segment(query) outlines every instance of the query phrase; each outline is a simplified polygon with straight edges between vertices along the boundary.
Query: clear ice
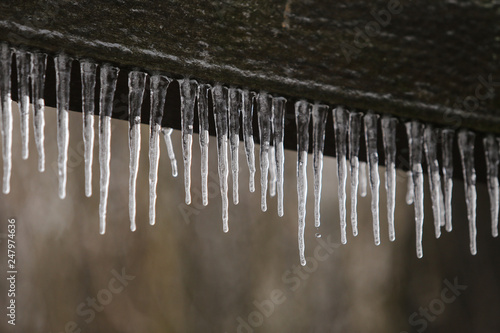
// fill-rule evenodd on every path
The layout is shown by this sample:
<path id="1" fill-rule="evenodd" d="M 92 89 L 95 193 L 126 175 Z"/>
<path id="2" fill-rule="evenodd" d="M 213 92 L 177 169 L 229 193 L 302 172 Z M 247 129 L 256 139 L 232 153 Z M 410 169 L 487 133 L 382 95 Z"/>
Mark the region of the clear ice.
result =
<path id="1" fill-rule="evenodd" d="M 395 241 L 395 231 L 394 218 L 396 194 L 396 167 L 395 163 L 396 159 L 396 129 L 398 121 L 395 117 L 387 116 L 383 116 L 381 120 L 384 151 L 386 171 L 385 176 L 385 186 L 387 193 L 387 209 L 388 219 L 389 241 Z"/>
<path id="2" fill-rule="evenodd" d="M 208 114 L 209 108 L 208 99 L 211 86 L 207 84 L 200 84 L 198 88 L 198 105 L 199 133 L 199 142 L 201 153 L 201 174 L 202 196 L 202 201 L 204 206 L 208 206 L 208 159 L 209 137 L 209 119 Z"/>
<path id="3" fill-rule="evenodd" d="M 315 227 L 319 228 L 321 223 L 320 216 L 320 206 L 322 186 L 323 156 L 326 125 L 329 106 L 316 103 L 312 106 L 313 138 L 313 163 L 314 185 L 315 207 L 314 217 L 315 219 Z"/>
<path id="4" fill-rule="evenodd" d="M 238 183 L 239 163 L 239 142 L 240 122 L 240 118 L 242 97 L 239 90 L 235 88 L 230 88 L 229 91 L 229 131 L 230 147 L 231 165 L 233 185 L 233 202 L 235 205 L 239 203 Z"/>
<path id="5" fill-rule="evenodd" d="M 373 113 L 369 113 L 364 116 L 365 138 L 367 154 L 367 158 L 369 171 L 370 186 L 372 197 L 371 204 L 371 208 L 373 220 L 373 229 L 375 246 L 380 244 L 379 210 L 379 191 L 380 183 L 378 169 L 377 133 L 377 125 L 379 116 Z"/>
<path id="6" fill-rule="evenodd" d="M 347 170 L 346 156 L 347 146 L 347 136 L 349 121 L 349 112 L 341 106 L 339 106 L 333 110 L 334 128 L 336 148 L 337 170 L 337 174 L 339 183 L 338 188 L 340 220 L 341 234 L 341 240 L 342 244 L 347 244 L 346 231 L 346 192 Z"/>
<path id="7" fill-rule="evenodd" d="M 21 154 L 23 159 L 27 159 L 29 155 L 29 114 L 30 96 L 29 92 L 30 86 L 30 73 L 31 69 L 29 53 L 21 49 L 17 49 L 16 52 L 17 77 L 18 89 L 18 94 L 20 117 L 21 143 L 22 149 Z"/>
<path id="8" fill-rule="evenodd" d="M 500 197 L 498 176 L 499 160 L 499 143 L 496 137 L 490 134 L 486 136 L 483 140 L 487 170 L 487 181 L 490 200 L 491 227 L 492 237 L 498 237 L 498 221 Z"/>
<path id="9" fill-rule="evenodd" d="M 7 43 L 0 43 L 0 79 L 1 129 L 2 142 L 3 164 L 3 193 L 8 194 L 10 191 L 10 183 L 12 164 L 12 129 L 13 125 L 12 114 L 11 85 L 11 74 L 12 52 Z"/>
<path id="10" fill-rule="evenodd" d="M 171 136 L 173 129 L 168 127 L 163 127 L 161 130 L 167 149 L 167 153 L 171 163 L 172 176 L 176 178 L 178 174 L 177 163 L 174 150 L 173 147 Z"/>
<path id="11" fill-rule="evenodd" d="M 45 169 L 44 135 L 45 120 L 44 119 L 44 111 L 45 107 L 44 94 L 45 76 L 47 55 L 43 53 L 31 53 L 31 90 L 32 96 L 31 100 L 33 104 L 33 116 L 34 136 L 38 154 L 38 170 L 42 173 Z"/>
<path id="12" fill-rule="evenodd" d="M 284 147 L 284 127 L 286 98 L 280 97 L 274 97 L 272 100 L 273 125 L 272 123 L 273 138 L 273 142 L 275 150 L 276 180 L 277 196 L 278 216 L 282 217 L 284 214 Z"/>
<path id="13" fill-rule="evenodd" d="M 269 166 L 269 148 L 271 139 L 272 123 L 272 118 L 271 97 L 265 92 L 260 92 L 257 98 L 257 103 L 258 123 L 260 139 L 260 159 L 261 181 L 261 210 L 265 212 L 267 209 L 267 203 L 266 199 L 267 193 L 268 176 Z"/>
<path id="14" fill-rule="evenodd" d="M 452 129 L 441 129 L 442 155 L 442 168 L 444 187 L 444 205 L 446 224 L 446 231 L 451 232 L 452 230 L 452 200 L 453 178 L 453 144 L 455 135 L 455 131 Z"/>
<path id="15" fill-rule="evenodd" d="M 254 93 L 247 90 L 241 90 L 242 100 L 242 115 L 243 135 L 246 157 L 250 175 L 249 180 L 249 191 L 253 193 L 255 190 L 255 174 L 256 170 L 255 163 L 254 142 L 253 133 L 253 105 Z"/>
<path id="16" fill-rule="evenodd" d="M 361 178 L 361 182 L 364 183 L 364 194 L 366 197 L 366 166 L 364 162 L 360 163 L 358 157 L 359 153 L 361 129 L 362 118 L 363 114 L 358 112 L 352 111 L 349 115 L 349 130 L 348 134 L 349 146 L 349 154 L 351 178 L 351 223 L 354 236 L 357 236 L 358 232 L 357 223 L 357 196 L 360 174 L 360 167 L 364 174 Z"/>

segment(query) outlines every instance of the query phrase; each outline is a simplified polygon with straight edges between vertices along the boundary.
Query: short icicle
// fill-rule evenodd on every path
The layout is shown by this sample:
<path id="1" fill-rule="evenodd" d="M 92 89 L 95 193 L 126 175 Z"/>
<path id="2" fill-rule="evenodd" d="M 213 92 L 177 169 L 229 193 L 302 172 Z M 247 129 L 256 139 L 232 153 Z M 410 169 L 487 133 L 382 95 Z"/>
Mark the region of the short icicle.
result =
<path id="1" fill-rule="evenodd" d="M 285 160 L 284 151 L 284 127 L 286 98 L 280 97 L 274 97 L 272 101 L 273 125 L 272 123 L 273 138 L 273 142 L 275 149 L 276 173 L 276 177 L 278 216 L 282 217 L 284 214 L 284 158 Z"/>
<path id="2" fill-rule="evenodd" d="M 202 202 L 204 206 L 208 206 L 208 159 L 209 137 L 209 121 L 208 112 L 209 110 L 208 99 L 211 86 L 207 84 L 200 84 L 198 88 L 198 103 L 199 135 L 199 142 L 201 153 L 201 178 L 202 198 Z"/>
<path id="3" fill-rule="evenodd" d="M 258 121 L 260 140 L 260 160 L 261 182 L 261 210 L 265 212 L 267 209 L 267 201 L 266 201 L 268 181 L 269 163 L 269 154 L 272 126 L 272 118 L 271 97 L 265 92 L 260 92 L 257 98 L 257 103 Z"/>
<path id="4" fill-rule="evenodd" d="M 213 87 L 212 92 L 214 108 L 214 115 L 216 127 L 218 162 L 218 170 L 222 203 L 222 208 L 223 230 L 226 234 L 228 231 L 228 156 L 228 107 L 228 89 L 218 84 Z"/>
<path id="5" fill-rule="evenodd" d="M 316 103 L 312 106 L 313 138 L 313 162 L 314 184 L 315 209 L 314 213 L 315 223 L 315 227 L 319 228 L 321 224 L 320 213 L 320 209 L 322 186 L 323 158 L 325 137 L 326 125 L 329 106 Z"/>
<path id="6" fill-rule="evenodd" d="M 241 90 L 242 100 L 242 114 L 243 136 L 247 163 L 249 170 L 250 175 L 249 178 L 249 191 L 253 193 L 255 190 L 255 174 L 256 170 L 255 163 L 254 142 L 253 133 L 253 105 L 254 93 L 247 90 Z"/>
<path id="7" fill-rule="evenodd" d="M 136 186 L 139 162 L 141 143 L 140 124 L 141 126 L 141 111 L 147 74 L 139 71 L 131 71 L 128 76 L 128 81 L 129 93 L 128 97 L 129 141 L 130 160 L 129 167 L 129 209 L 130 227 L 131 231 L 136 231 Z"/>
<path id="8" fill-rule="evenodd" d="M 346 229 L 346 192 L 347 170 L 346 155 L 347 147 L 347 135 L 349 123 L 349 113 L 343 106 L 338 106 L 333 111 L 335 140 L 336 148 L 337 170 L 337 174 L 339 183 L 338 187 L 339 205 L 340 218 L 341 240 L 342 244 L 347 244 Z"/>
<path id="9" fill-rule="evenodd" d="M 368 167 L 366 162 L 359 162 L 359 178 L 360 196 L 362 197 L 366 197 L 367 195 L 368 180 L 367 171 L 367 167 Z"/>
<path id="10" fill-rule="evenodd" d="M 424 183 L 423 176 L 422 163 L 423 141 L 424 127 L 419 121 L 411 121 L 405 123 L 408 138 L 409 148 L 410 164 L 411 178 L 413 183 L 414 193 L 414 205 L 416 229 L 416 251 L 418 259 L 423 257 L 422 239 L 423 233 L 424 211 L 424 196 L 423 189 Z"/>
<path id="11" fill-rule="evenodd" d="M 476 255 L 477 251 L 476 238 L 477 233 L 476 226 L 476 201 L 477 197 L 476 188 L 476 177 L 474 157 L 475 133 L 469 130 L 462 130 L 458 132 L 458 144 L 460 152 L 464 183 L 468 220 L 469 224 L 470 250 L 472 255 Z"/>
<path id="12" fill-rule="evenodd" d="M 230 146 L 231 166 L 233 186 L 233 202 L 236 206 L 239 202 L 239 191 L 238 187 L 239 183 L 238 177 L 239 171 L 239 143 L 240 121 L 241 105 L 242 101 L 242 97 L 239 90 L 234 88 L 229 88 L 229 132 Z"/>
<path id="13" fill-rule="evenodd" d="M 500 197 L 499 188 L 498 172 L 499 162 L 499 143 L 496 137 L 490 134 L 486 136 L 483 140 L 487 170 L 487 177 L 488 189 L 490 200 L 491 226 L 492 237 L 498 237 L 498 221 Z"/>
<path id="14" fill-rule="evenodd" d="M 395 232 L 394 217 L 395 211 L 396 189 L 396 168 L 395 164 L 396 158 L 396 129 L 398 120 L 394 117 L 390 116 L 383 116 L 381 120 L 384 151 L 386 172 L 385 173 L 385 186 L 387 194 L 387 209 L 388 219 L 389 241 L 395 241 Z"/>
<path id="15" fill-rule="evenodd" d="M 29 155 L 29 112 L 30 96 L 29 92 L 30 78 L 30 70 L 31 70 L 29 53 L 21 49 L 17 49 L 16 52 L 17 77 L 18 83 L 18 94 L 20 117 L 21 143 L 22 149 L 21 154 L 23 159 L 27 159 Z"/>
<path id="16" fill-rule="evenodd" d="M 181 124 L 182 146 L 183 155 L 184 173 L 185 197 L 185 203 L 189 205 L 191 202 L 191 177 L 192 141 L 194 118 L 194 112 L 196 97 L 198 90 L 198 81 L 192 80 L 186 78 L 186 79 L 179 80 L 181 103 Z"/>
<path id="17" fill-rule="evenodd" d="M 106 219 L 107 203 L 109 188 L 110 171 L 111 145 L 111 118 L 113 110 L 113 103 L 119 69 L 108 64 L 104 64 L 100 70 L 100 85 L 101 83 L 100 94 L 99 121 L 99 153 L 100 175 L 100 202 L 99 206 L 100 226 L 99 230 L 100 234 L 104 234 L 106 227 Z"/>
<path id="18" fill-rule="evenodd" d="M 158 179 L 158 170 L 160 154 L 160 137 L 161 125 L 163 117 L 166 96 L 168 87 L 171 81 L 168 77 L 160 75 L 153 75 L 150 79 L 150 119 L 149 160 L 149 221 L 150 225 L 154 225 L 156 216 L 157 183 Z"/>
<path id="19" fill-rule="evenodd" d="M 45 169 L 44 133 L 45 122 L 44 117 L 44 111 L 45 107 L 44 94 L 45 76 L 47 55 L 43 53 L 31 53 L 31 88 L 32 96 L 31 100 L 33 104 L 33 116 L 34 138 L 38 153 L 38 170 L 43 173 Z"/>
<path id="20" fill-rule="evenodd" d="M 349 115 L 349 130 L 348 134 L 349 146 L 349 154 L 351 178 L 351 224 L 354 237 L 358 235 L 357 218 L 357 195 L 358 191 L 360 166 L 359 157 L 360 139 L 362 118 L 363 114 L 359 112 L 352 111 Z M 364 177 L 365 192 L 366 190 L 366 173 Z M 363 163 L 362 169 L 366 171 L 366 167 Z"/>
<path id="21" fill-rule="evenodd" d="M 173 129 L 168 127 L 163 127 L 161 130 L 167 149 L 167 153 L 171 163 L 172 175 L 173 177 L 177 177 L 178 173 L 177 163 L 174 150 L 172 141 L 171 136 Z"/>
<path id="22" fill-rule="evenodd" d="M 12 51 L 7 43 L 0 43 L 0 83 L 1 127 L 3 162 L 3 193 L 6 194 L 10 192 L 10 184 L 12 164 L 12 130 L 13 126 L 12 111 L 11 86 L 11 75 Z"/>
<path id="23" fill-rule="evenodd" d="M 59 197 L 62 199 L 66 197 L 67 167 L 69 140 L 69 114 L 70 83 L 71 75 L 72 59 L 65 54 L 59 54 L 54 58 L 56 73 L 56 86 L 57 108 L 57 135 L 58 157 L 59 192 Z"/>
<path id="24" fill-rule="evenodd" d="M 441 129 L 442 155 L 442 168 L 444 187 L 444 205 L 446 224 L 445 222 L 447 232 L 452 232 L 452 200 L 453 178 L 453 147 L 455 132 L 453 129 Z"/>
<path id="25" fill-rule="evenodd" d="M 373 229 L 375 246 L 380 244 L 379 210 L 379 191 L 380 183 L 378 169 L 377 135 L 377 129 L 378 115 L 371 113 L 364 115 L 365 138 L 367 153 L 367 157 L 369 173 L 370 186 L 372 197 L 371 204 L 371 208 L 373 220 Z"/>
<path id="26" fill-rule="evenodd" d="M 82 115 L 84 151 L 85 173 L 85 195 L 89 198 L 92 194 L 92 169 L 93 159 L 94 137 L 94 124 L 95 102 L 96 71 L 97 67 L 96 63 L 90 60 L 82 60 L 80 63 L 82 86 Z"/>

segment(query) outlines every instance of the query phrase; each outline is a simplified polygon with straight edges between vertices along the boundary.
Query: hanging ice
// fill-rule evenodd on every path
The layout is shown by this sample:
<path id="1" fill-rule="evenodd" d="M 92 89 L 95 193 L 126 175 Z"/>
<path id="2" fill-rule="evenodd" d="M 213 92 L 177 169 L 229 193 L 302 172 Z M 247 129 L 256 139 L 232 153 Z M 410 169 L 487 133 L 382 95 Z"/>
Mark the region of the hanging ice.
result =
<path id="1" fill-rule="evenodd" d="M 131 71 L 128 76 L 128 81 L 129 93 L 128 97 L 129 141 L 130 160 L 129 167 L 129 207 L 130 227 L 131 231 L 136 231 L 136 184 L 139 165 L 139 160 L 141 144 L 140 130 L 141 118 L 141 111 L 143 99 L 146 80 L 146 73 L 135 71 Z"/>
<path id="2" fill-rule="evenodd" d="M 499 158 L 499 143 L 495 137 L 496 136 L 489 134 L 483 140 L 487 170 L 487 177 L 488 189 L 490 200 L 491 225 L 492 237 L 498 237 L 498 221 L 500 197 L 498 176 Z"/>
<path id="3" fill-rule="evenodd" d="M 255 183 L 254 181 L 256 169 L 255 166 L 254 143 L 253 134 L 253 103 L 254 93 L 247 90 L 241 91 L 242 99 L 242 115 L 243 135 L 246 157 L 250 175 L 249 180 L 249 189 L 252 194 L 255 190 Z"/>
<path id="4" fill-rule="evenodd" d="M 12 114 L 11 85 L 11 74 L 12 52 L 7 43 L 0 43 L 0 80 L 1 128 L 3 159 L 3 193 L 8 194 L 10 191 L 10 183 L 12 164 L 12 129 L 13 125 Z"/>
<path id="5" fill-rule="evenodd" d="M 268 175 L 269 167 L 269 149 L 271 137 L 272 110 L 271 109 L 270 96 L 265 92 L 260 92 L 257 98 L 257 104 L 258 118 L 260 141 L 260 159 L 261 181 L 261 207 L 262 211 L 267 211 L 267 206 L 266 198 L 267 192 Z"/>
<path id="6" fill-rule="evenodd" d="M 31 53 L 31 94 L 32 92 L 33 114 L 34 136 L 38 154 L 38 168 L 41 173 L 45 170 L 44 134 L 45 121 L 44 118 L 44 109 L 45 105 L 44 96 L 44 90 L 47 55 L 42 53 Z"/>
<path id="7" fill-rule="evenodd" d="M 380 245 L 379 214 L 379 191 L 380 183 L 378 171 L 377 133 L 377 127 L 378 115 L 371 113 L 364 115 L 365 138 L 367 153 L 367 157 L 369 172 L 370 185 L 372 197 L 371 208 L 373 219 L 373 228 L 375 245 Z"/>
<path id="8" fill-rule="evenodd" d="M 271 146 L 270 144 L 268 152 L 269 158 L 269 193 L 270 197 L 274 197 L 276 194 L 277 171 L 276 160 L 276 155 L 275 148 L 272 144 Z"/>
<path id="9" fill-rule="evenodd" d="M 437 158 L 437 151 L 436 146 L 438 138 L 438 134 L 432 125 L 426 125 L 424 132 L 424 146 L 427 162 L 432 205 L 434 219 L 435 233 L 436 238 L 439 238 L 441 234 L 441 226 L 445 225 L 444 205 L 441 185 L 439 164 Z"/>
<path id="10" fill-rule="evenodd" d="M 149 221 L 151 225 L 155 225 L 156 209 L 156 200 L 157 196 L 156 192 L 158 175 L 158 169 L 160 153 L 160 133 L 167 91 L 167 89 L 171 81 L 169 78 L 161 75 L 153 75 L 150 79 L 150 122 L 149 159 L 150 164 L 149 169 Z"/>
<path id="11" fill-rule="evenodd" d="M 210 85 L 206 84 L 200 84 L 198 88 L 198 108 L 199 130 L 199 141 L 201 153 L 201 173 L 202 195 L 202 201 L 205 207 L 208 203 L 208 159 L 209 137 L 209 123 L 208 112 L 209 108 L 208 103 L 208 95 L 211 89 Z"/>
<path id="12" fill-rule="evenodd" d="M 304 238 L 306 210 L 307 188 L 307 175 L 306 171 L 307 163 L 307 158 L 309 146 L 309 126 L 311 110 L 310 104 L 303 100 L 302 100 L 295 103 L 295 111 L 297 131 L 297 151 L 298 155 L 297 168 L 297 182 L 298 204 L 298 241 L 301 266 L 306 266 L 305 251 L 305 243 Z"/>
<path id="13" fill-rule="evenodd" d="M 395 213 L 396 183 L 396 168 L 395 164 L 396 158 L 396 133 L 397 119 L 390 116 L 383 116 L 381 120 L 383 141 L 386 171 L 385 176 L 385 186 L 387 193 L 387 206 L 389 237 L 390 242 L 395 240 L 394 212 Z"/>
<path id="14" fill-rule="evenodd" d="M 349 146 L 349 155 L 351 174 L 351 223 L 354 236 L 357 236 L 358 232 L 357 223 L 357 194 L 358 190 L 360 165 L 364 173 L 364 179 L 362 176 L 360 181 L 364 182 L 364 190 L 366 193 L 366 167 L 364 162 L 361 164 L 358 159 L 360 142 L 361 125 L 362 117 L 362 113 L 356 112 L 350 112 L 349 117 L 349 130 L 348 134 Z"/>
<path id="15" fill-rule="evenodd" d="M 366 162 L 359 162 L 359 178 L 360 196 L 362 197 L 366 197 L 367 195 L 367 189 L 368 185 L 366 184 L 368 183 L 367 168 L 368 167 Z"/>
<path id="16" fill-rule="evenodd" d="M 423 140 L 424 128 L 420 122 L 416 121 L 405 122 L 409 145 L 410 166 L 411 178 L 413 182 L 414 194 L 414 202 L 416 231 L 416 251 L 418 259 L 423 257 L 422 238 L 423 232 L 424 210 L 423 178 L 422 161 Z"/>
<path id="17" fill-rule="evenodd" d="M 471 254 L 474 255 L 477 253 L 476 238 L 477 231 L 476 230 L 476 176 L 474 164 L 474 152 L 475 136 L 474 132 L 467 130 L 461 130 L 458 134 L 458 144 L 460 152 L 465 190 L 467 213 L 469 224 L 470 248 Z"/>
<path id="18" fill-rule="evenodd" d="M 60 54 L 55 57 L 56 81 L 57 113 L 57 134 L 58 156 L 59 191 L 59 196 L 62 200 L 66 195 L 67 167 L 67 163 L 69 140 L 69 120 L 68 115 L 69 109 L 70 87 L 71 70 L 72 64 L 72 59 L 65 54 Z"/>
<path id="19" fill-rule="evenodd" d="M 95 100 L 96 69 L 97 65 L 93 61 L 87 60 L 82 60 L 80 64 L 82 84 L 82 114 L 84 151 L 85 169 L 85 193 L 87 197 L 90 197 L 92 193 L 92 168 L 93 158 L 94 136 L 94 124 Z"/>
<path id="20" fill-rule="evenodd" d="M 29 90 L 30 80 L 29 82 L 31 68 L 30 64 L 29 55 L 25 50 L 17 49 L 16 52 L 17 76 L 18 88 L 18 95 L 20 116 L 21 134 L 21 141 L 22 149 L 21 154 L 23 159 L 27 159 L 29 155 L 29 107 L 30 101 Z"/>
<path id="21" fill-rule="evenodd" d="M 238 155 L 239 147 L 240 118 L 241 108 L 241 103 L 242 97 L 239 90 L 232 87 L 229 91 L 229 131 L 230 145 L 231 165 L 233 185 L 233 202 L 235 205 L 239 203 L 238 186 L 239 160 L 238 162 L 239 154 Z"/>
<path id="22" fill-rule="evenodd" d="M 347 172 L 346 157 L 347 133 L 349 117 L 349 112 L 341 106 L 339 106 L 333 110 L 336 150 L 337 168 L 337 172 L 339 183 L 338 187 L 339 205 L 340 218 L 341 236 L 341 240 L 342 244 L 347 244 L 346 231 L 346 188 Z"/>
<path id="23" fill-rule="evenodd" d="M 451 129 L 444 129 L 441 131 L 442 147 L 442 169 L 444 185 L 444 202 L 446 225 L 446 231 L 451 232 L 452 230 L 452 200 L 453 178 L 453 146 L 455 131 Z"/>
<path id="24" fill-rule="evenodd" d="M 100 88 L 99 129 L 99 153 L 100 175 L 100 202 L 99 206 L 100 226 L 100 234 L 104 234 L 106 226 L 106 215 L 110 173 L 110 163 L 111 151 L 110 147 L 111 143 L 111 118 L 113 110 L 113 102 L 119 70 L 119 69 L 108 64 L 104 64 L 100 70 Z"/>
<path id="25" fill-rule="evenodd" d="M 188 206 L 191 202 L 191 166 L 192 144 L 192 140 L 194 117 L 194 110 L 198 86 L 197 80 L 184 79 L 179 81 L 181 101 L 181 111 L 182 145 L 184 168 L 185 201 Z"/>
<path id="26" fill-rule="evenodd" d="M 320 216 L 320 206 L 322 186 L 323 156 L 326 124 L 329 106 L 316 103 L 312 107 L 313 135 L 313 161 L 314 183 L 315 209 L 314 215 L 315 219 L 315 227 L 319 228 L 321 223 Z"/>
<path id="27" fill-rule="evenodd" d="M 222 205 L 223 232 L 228 232 L 228 173 L 228 159 L 227 152 L 228 130 L 228 89 L 219 85 L 215 85 L 212 90 L 214 109 L 214 115 L 216 127 L 218 162 L 218 171 L 219 175 Z"/>
<path id="28" fill-rule="evenodd" d="M 273 138 L 273 142 L 275 150 L 275 155 L 277 195 L 278 216 L 282 217 L 284 214 L 284 160 L 284 129 L 285 109 L 286 99 L 282 97 L 274 97 L 272 101 L 273 125 L 272 124 Z"/>
<path id="29" fill-rule="evenodd" d="M 173 147 L 171 136 L 173 129 L 171 128 L 165 127 L 161 129 L 167 149 L 168 156 L 171 162 L 172 175 L 173 177 L 177 177 L 178 173 L 177 166 L 177 162 L 175 157 L 175 153 Z"/>
<path id="30" fill-rule="evenodd" d="M 412 175 L 411 171 L 408 171 L 407 174 L 407 191 L 405 199 L 407 204 L 411 206 L 414 202 L 414 189 Z"/>

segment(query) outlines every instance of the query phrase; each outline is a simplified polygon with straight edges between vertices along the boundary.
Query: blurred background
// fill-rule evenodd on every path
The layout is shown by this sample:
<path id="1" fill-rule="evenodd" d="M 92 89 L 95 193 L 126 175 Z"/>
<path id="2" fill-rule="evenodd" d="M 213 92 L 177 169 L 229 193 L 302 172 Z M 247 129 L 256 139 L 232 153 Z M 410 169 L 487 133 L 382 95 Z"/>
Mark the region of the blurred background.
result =
<path id="1" fill-rule="evenodd" d="M 453 195 L 453 231 L 435 239 L 427 178 L 425 190 L 424 258 L 419 260 L 415 254 L 414 206 L 405 205 L 406 174 L 398 171 L 396 215 L 396 242 L 390 243 L 388 237 L 384 168 L 380 168 L 381 246 L 374 246 L 369 196 L 358 199 L 359 235 L 353 238 L 349 222 L 347 245 L 340 245 L 336 159 L 324 158 L 321 238 L 316 238 L 313 218 L 312 157 L 308 163 L 309 186 L 307 208 L 306 245 L 307 267 L 300 267 L 297 241 L 296 151 L 287 151 L 285 158 L 285 217 L 277 217 L 276 198 L 268 198 L 268 212 L 261 212 L 258 179 L 255 194 L 248 191 L 248 173 L 242 143 L 240 147 L 240 204 L 232 205 L 230 184 L 229 234 L 222 233 L 221 204 L 216 165 L 216 140 L 210 137 L 209 205 L 205 208 L 201 202 L 200 157 L 197 134 L 193 141 L 192 186 L 193 203 L 185 206 L 180 131 L 172 134 L 180 175 L 173 179 L 163 140 L 161 146 L 156 225 L 150 226 L 148 220 L 148 126 L 142 125 L 142 147 L 137 185 L 137 232 L 130 232 L 128 210 L 128 180 L 129 172 L 128 125 L 127 121 L 113 120 L 111 172 L 106 235 L 98 233 L 99 180 L 97 120 L 93 170 L 93 196 L 87 199 L 84 194 L 84 170 L 81 113 L 70 112 L 70 140 L 68 170 L 67 197 L 60 201 L 57 191 L 56 111 L 46 109 L 46 172 L 37 172 L 37 154 L 31 127 L 30 154 L 28 161 L 21 160 L 18 109 L 14 104 L 13 166 L 10 195 L 0 195 L 0 269 L 7 271 L 7 219 L 16 218 L 17 270 L 16 301 L 17 315 L 16 326 L 7 325 L 6 315 L 0 323 L 1 332 L 375 332 L 500 332 L 500 241 L 491 237 L 488 193 L 483 183 L 478 186 L 478 255 L 470 256 L 463 183 L 456 180 Z M 2 278 L 0 304 L 6 310 L 8 282 Z M 350 223 L 350 194 L 348 185 L 348 219 Z"/>

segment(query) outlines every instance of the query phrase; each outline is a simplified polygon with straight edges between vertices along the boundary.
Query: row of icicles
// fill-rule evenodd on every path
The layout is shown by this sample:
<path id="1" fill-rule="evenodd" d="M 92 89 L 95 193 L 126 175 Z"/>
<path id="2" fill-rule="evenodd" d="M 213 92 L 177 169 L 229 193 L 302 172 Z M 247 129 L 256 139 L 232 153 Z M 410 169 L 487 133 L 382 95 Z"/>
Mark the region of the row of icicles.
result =
<path id="1" fill-rule="evenodd" d="M 192 137 L 196 102 L 198 111 L 203 206 L 208 204 L 208 148 L 209 140 L 208 97 L 212 96 L 217 138 L 218 166 L 222 204 L 223 231 L 228 233 L 228 140 L 230 149 L 233 197 L 234 204 L 238 204 L 238 153 L 241 116 L 244 147 L 250 173 L 249 190 L 254 193 L 255 161 L 252 122 L 254 108 L 257 112 L 260 143 L 261 209 L 267 211 L 266 199 L 268 183 L 271 197 L 277 193 L 278 215 L 283 217 L 284 148 L 283 144 L 284 134 L 285 98 L 273 97 L 265 92 L 255 94 L 247 90 L 202 84 L 190 79 L 180 79 L 182 145 L 186 204 L 190 204 Z M 378 114 L 370 113 L 350 112 L 338 105 L 333 111 L 337 164 L 341 238 L 342 243 L 346 243 L 346 213 L 347 145 L 349 150 L 351 189 L 351 222 L 353 234 L 357 236 L 357 191 L 360 184 L 362 196 L 366 195 L 367 167 L 372 201 L 373 229 L 375 244 L 380 244 L 379 215 L 379 186 L 377 139 Z M 452 149 L 455 133 L 453 129 L 439 129 L 413 121 L 407 121 L 406 126 L 409 144 L 410 164 L 407 203 L 414 204 L 415 212 L 417 257 L 423 257 L 422 242 L 424 204 L 422 159 L 424 151 L 427 161 L 436 237 L 440 237 L 442 226 L 448 231 L 452 231 L 452 210 L 453 162 Z M 5 42 L 0 45 L 1 67 L 0 91 L 1 97 L 1 129 L 4 171 L 3 178 L 3 193 L 10 193 L 12 132 L 11 79 L 12 53 L 16 55 L 19 107 L 21 117 L 22 157 L 28 159 L 29 119 L 29 104 L 33 103 L 34 133 L 39 159 L 39 171 L 44 172 L 44 86 L 47 54 L 10 48 Z M 295 103 L 298 160 L 297 167 L 298 215 L 298 236 L 301 265 L 305 265 L 304 244 L 307 186 L 306 168 L 309 143 L 309 128 L 312 117 L 315 227 L 320 227 L 320 204 L 324 141 L 328 106 L 302 100 Z M 156 191 L 159 157 L 160 131 L 164 137 L 172 167 L 172 175 L 177 176 L 177 164 L 171 142 L 172 128 L 161 128 L 167 90 L 172 78 L 156 74 L 150 76 L 151 108 L 150 112 L 149 171 L 150 205 L 149 221 L 152 226 L 155 222 Z M 100 191 L 100 234 L 105 233 L 110 166 L 111 117 L 113 110 L 113 101 L 119 69 L 109 64 L 103 64 L 100 69 L 99 137 Z M 128 76 L 129 90 L 129 137 L 130 159 L 129 198 L 130 229 L 136 231 L 136 181 L 139 164 L 141 109 L 148 74 L 140 71 L 131 71 Z M 63 53 L 55 56 L 57 108 L 57 129 L 59 196 L 64 199 L 66 193 L 67 157 L 69 140 L 68 117 L 72 59 Z M 81 60 L 83 130 L 85 169 L 85 195 L 91 196 L 96 70 L 98 65 L 90 60 Z M 464 129 L 457 133 L 463 172 L 469 225 L 471 254 L 476 254 L 476 197 L 474 159 L 474 133 Z M 386 168 L 385 183 L 388 207 L 389 239 L 395 241 L 394 219 L 396 184 L 396 118 L 384 114 L 381 118 L 381 124 Z M 493 237 L 498 236 L 499 186 L 498 177 L 499 143 L 492 134 L 484 138 L 488 187 L 491 204 L 491 224 Z M 367 163 L 357 161 L 363 123 L 367 154 Z M 442 144 L 442 167 L 438 165 L 437 142 Z"/>

